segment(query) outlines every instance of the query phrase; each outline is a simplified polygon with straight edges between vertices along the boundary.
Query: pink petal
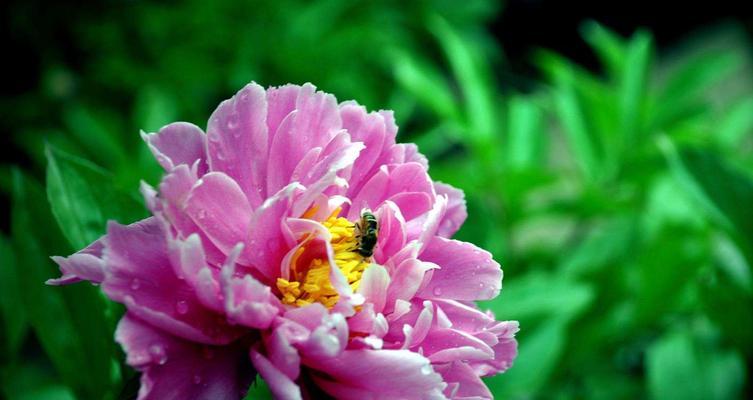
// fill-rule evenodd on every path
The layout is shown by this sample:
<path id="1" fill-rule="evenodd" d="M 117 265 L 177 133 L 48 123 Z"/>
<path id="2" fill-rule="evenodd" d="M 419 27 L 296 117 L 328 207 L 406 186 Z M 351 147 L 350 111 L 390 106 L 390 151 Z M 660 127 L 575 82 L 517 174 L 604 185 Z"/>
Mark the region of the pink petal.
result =
<path id="1" fill-rule="evenodd" d="M 185 201 L 185 212 L 194 222 L 223 253 L 227 254 L 239 243 L 245 243 L 248 236 L 249 226 L 252 210 L 245 195 L 235 181 L 223 173 L 211 172 L 200 179 L 194 184 Z"/>
<path id="2" fill-rule="evenodd" d="M 196 344 L 179 339 L 154 328 L 129 313 L 120 320 L 116 333 L 116 339 L 121 345 L 127 355 L 127 363 L 142 372 L 139 400 L 183 400 L 218 399 L 237 400 L 249 382 L 251 373 L 240 368 L 244 352 L 237 348 L 226 346 L 219 347 Z"/>
<path id="3" fill-rule="evenodd" d="M 435 182 L 434 186 L 438 195 L 446 195 L 448 199 L 447 209 L 439 225 L 437 235 L 448 238 L 455 234 L 467 217 L 467 210 L 464 192 L 445 183 Z"/>
<path id="4" fill-rule="evenodd" d="M 271 282 L 279 276 L 280 265 L 283 258 L 288 249 L 282 247 L 286 242 L 282 224 L 290 214 L 294 199 L 300 195 L 303 189 L 299 184 L 295 183 L 284 188 L 272 197 L 266 200 L 260 207 L 255 210 L 250 223 L 251 228 L 247 245 L 243 251 L 240 262 L 252 266 Z"/>
<path id="5" fill-rule="evenodd" d="M 399 265 L 392 275 L 393 278 L 387 291 L 387 298 L 388 310 L 391 311 L 394 304 L 397 300 L 408 300 L 412 299 L 419 289 L 424 279 L 426 272 L 437 267 L 436 265 L 428 263 L 415 259 L 407 259 Z"/>
<path id="6" fill-rule="evenodd" d="M 387 288 L 390 283 L 390 277 L 385 268 L 377 264 L 372 264 L 367 267 L 362 276 L 361 281 L 357 292 L 363 296 L 366 302 L 372 304 L 376 313 L 380 312 L 384 309 L 387 293 Z"/>
<path id="7" fill-rule="evenodd" d="M 417 353 L 405 350 L 346 350 L 337 357 L 318 364 L 314 368 L 327 374 L 327 377 L 313 376 L 316 383 L 331 395 L 337 398 L 366 398 L 435 399 L 445 398 L 441 394 L 445 385 L 440 377 L 432 368 L 427 359 Z"/>
<path id="8" fill-rule="evenodd" d="M 494 358 L 494 351 L 486 343 L 470 334 L 459 330 L 438 328 L 430 331 L 421 345 L 425 355 L 433 362 L 465 361 L 476 360 L 489 360 Z"/>
<path id="9" fill-rule="evenodd" d="M 352 198 L 353 202 L 348 214 L 349 219 L 357 218 L 362 208 L 376 209 L 386 200 L 391 200 L 395 197 L 400 198 L 409 193 L 425 193 L 430 200 L 434 197 L 433 186 L 424 167 L 417 163 L 408 163 L 383 166 L 367 181 L 358 193 Z M 418 203 L 412 203 L 403 200 L 398 206 L 403 205 L 406 209 L 400 208 L 402 215 L 409 219 L 406 214 L 412 215 L 411 217 L 419 215 L 429 210 L 431 203 L 427 204 L 422 200 Z"/>
<path id="10" fill-rule="evenodd" d="M 265 357 L 253 348 L 250 353 L 251 360 L 255 368 L 267 384 L 275 399 L 284 400 L 298 400 L 302 399 L 300 389 L 296 384 Z"/>
<path id="11" fill-rule="evenodd" d="M 155 215 L 162 214 L 181 238 L 186 238 L 195 233 L 200 237 L 207 257 L 212 263 L 217 264 L 224 261 L 225 255 L 209 240 L 207 236 L 184 211 L 186 199 L 192 188 L 198 179 L 193 171 L 186 164 L 181 164 L 168 173 L 163 179 L 159 186 L 160 199 L 159 208 L 155 209 L 156 204 L 149 207 Z M 146 204 L 150 204 L 149 200 Z"/>
<path id="12" fill-rule="evenodd" d="M 356 104 L 351 103 L 339 105 L 343 128 L 347 130 L 352 140 L 356 142 L 364 142 L 365 149 L 353 165 L 353 172 L 349 181 L 353 191 L 348 193 L 355 193 L 356 190 L 360 189 L 361 183 L 371 170 L 383 150 L 386 138 L 386 129 L 384 117 L 378 113 L 367 113 L 365 108 Z"/>
<path id="13" fill-rule="evenodd" d="M 378 220 L 378 233 L 377 244 L 375 247 L 374 259 L 378 262 L 385 264 L 388 259 L 404 247 L 406 241 L 405 220 L 396 205 L 390 201 L 386 201 L 380 208 L 375 211 L 375 215 Z"/>
<path id="14" fill-rule="evenodd" d="M 252 328 L 265 329 L 269 327 L 282 308 L 278 299 L 271 291 L 270 287 L 261 283 L 249 274 L 238 277 L 233 276 L 233 268 L 228 266 L 223 269 L 222 278 L 223 291 L 225 298 L 225 310 L 228 318 L 236 323 Z"/>
<path id="15" fill-rule="evenodd" d="M 248 197 L 248 201 L 254 209 L 260 205 L 265 196 L 264 185 L 266 174 L 266 163 L 269 140 L 266 121 L 267 109 L 266 91 L 260 86 L 253 82 L 245 87 L 232 98 L 221 103 L 217 109 L 210 118 L 207 131 L 209 164 L 212 171 L 223 172 L 237 182 L 242 191 Z"/>
<path id="16" fill-rule="evenodd" d="M 431 280 L 416 296 L 423 298 L 440 298 L 460 300 L 484 300 L 496 297 L 501 289 L 502 271 L 499 264 L 494 261 L 490 253 L 477 247 L 472 244 L 443 238 L 436 236 L 429 242 L 420 257 L 424 261 L 432 262 L 440 266 L 440 269 L 434 270 Z"/>
<path id="17" fill-rule="evenodd" d="M 203 175 L 207 170 L 205 149 L 206 143 L 206 137 L 203 131 L 198 127 L 192 124 L 185 122 L 176 122 L 165 126 L 154 134 L 142 134 L 142 138 L 147 142 L 148 146 L 161 166 L 167 171 L 171 170 L 176 166 L 183 164 L 191 166 L 198 161 L 198 171 L 199 175 Z"/>
<path id="18" fill-rule="evenodd" d="M 197 299 L 193 288 L 177 277 L 169 258 L 164 229 L 155 218 L 150 218 L 128 226 L 124 226 L 110 221 L 105 239 L 104 259 L 106 267 L 105 279 L 102 283 L 102 289 L 113 300 L 123 303 L 132 314 L 156 327 L 184 339 L 209 344 L 225 344 L 235 339 L 241 332 L 227 325 L 223 317 L 210 311 Z"/>
<path id="19" fill-rule="evenodd" d="M 313 85 L 307 84 L 301 87 L 296 100 L 296 112 L 288 114 L 280 124 L 271 141 L 269 157 L 267 168 L 269 172 L 267 182 L 267 193 L 277 192 L 281 188 L 291 182 L 291 176 L 297 164 L 311 148 L 324 147 L 341 126 L 336 99 L 332 95 L 317 91 Z"/>
<path id="20" fill-rule="evenodd" d="M 84 280 L 89 281 L 94 284 L 100 284 L 104 278 L 104 263 L 102 259 L 103 244 L 101 238 L 80 251 L 68 257 L 63 257 L 55 256 L 51 258 L 59 265 L 62 276 L 56 279 L 50 279 L 46 283 L 50 285 L 62 285 L 74 283 Z"/>
<path id="21" fill-rule="evenodd" d="M 221 292 L 218 269 L 208 266 L 200 238 L 197 234 L 193 234 L 185 240 L 174 240 L 170 241 L 170 249 L 171 261 L 178 277 L 185 280 L 194 289 L 197 299 L 206 307 L 217 312 L 224 312 L 222 300 L 223 296 Z"/>
<path id="22" fill-rule="evenodd" d="M 474 369 L 481 375 L 486 376 L 498 373 L 503 372 L 512 367 L 513 362 L 517 355 L 517 342 L 514 337 L 519 329 L 519 325 L 517 321 L 502 321 L 495 324 L 489 331 L 497 335 L 498 343 L 493 346 L 494 354 L 494 358 L 480 363 L 473 363 Z"/>
<path id="23" fill-rule="evenodd" d="M 442 375 L 443 379 L 450 385 L 456 387 L 451 399 L 492 399 L 493 397 L 491 393 L 484 383 L 466 363 L 456 362 L 445 364 L 435 365 L 435 370 Z M 449 397 L 450 393 L 446 390 L 445 392 Z"/>

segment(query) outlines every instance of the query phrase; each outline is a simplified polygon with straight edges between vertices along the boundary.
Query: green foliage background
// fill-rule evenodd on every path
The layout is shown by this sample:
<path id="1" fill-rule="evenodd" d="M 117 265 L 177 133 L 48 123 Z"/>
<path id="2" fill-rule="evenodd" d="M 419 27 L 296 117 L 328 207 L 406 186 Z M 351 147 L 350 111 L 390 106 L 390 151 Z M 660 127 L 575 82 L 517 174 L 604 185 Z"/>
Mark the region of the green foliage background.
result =
<path id="1" fill-rule="evenodd" d="M 0 101 L 15 146 L 24 150 L 24 167 L 2 164 L 0 188 L 11 204 L 10 231 L 0 235 L 0 391 L 7 399 L 118 399 L 134 392 L 135 380 L 112 336 L 122 309 L 86 283 L 62 288 L 45 287 L 42 282 L 58 274 L 48 255 L 67 255 L 102 235 L 107 219 L 130 222 L 146 215 L 137 191 L 140 178 L 155 184 L 161 173 L 138 134 L 181 119 L 203 126 L 215 106 L 252 79 L 264 85 L 311 82 L 342 100 L 355 99 L 373 109 L 394 108 L 401 128 L 399 140 L 416 142 L 430 160 L 432 177 L 465 189 L 470 216 L 458 236 L 492 251 L 506 272 L 501 296 L 483 305 L 503 319 L 520 319 L 520 356 L 509 373 L 486 379 L 496 397 L 514 399 L 734 399 L 752 396 L 753 338 L 753 63 L 749 38 L 734 24 L 720 26 L 657 55 L 651 33 L 641 30 L 622 38 L 594 22 L 584 21 L 581 34 L 601 62 L 601 73 L 594 73 L 557 54 L 541 49 L 532 60 L 545 77 L 523 93 L 504 81 L 510 66 L 485 25 L 503 6 L 488 0 L 441 0 L 368 2 L 335 0 L 315 2 L 284 0 L 252 2 L 190 0 L 178 2 L 110 2 L 100 9 L 46 11 L 68 13 L 63 27 L 41 28 L 34 24 L 41 11 L 26 3 L 14 5 L 11 29 L 31 39 L 45 68 L 35 90 Z M 61 60 L 59 51 L 45 40 L 58 28 L 81 55 L 75 62 Z M 269 396 L 258 385 L 247 398 Z"/>

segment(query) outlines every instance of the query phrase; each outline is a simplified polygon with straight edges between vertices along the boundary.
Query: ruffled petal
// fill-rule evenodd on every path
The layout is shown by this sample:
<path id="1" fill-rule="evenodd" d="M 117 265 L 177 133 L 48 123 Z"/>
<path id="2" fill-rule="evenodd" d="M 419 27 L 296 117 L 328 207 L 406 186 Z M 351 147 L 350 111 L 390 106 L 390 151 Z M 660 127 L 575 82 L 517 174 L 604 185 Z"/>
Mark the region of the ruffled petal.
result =
<path id="1" fill-rule="evenodd" d="M 420 259 L 440 265 L 440 269 L 434 270 L 430 281 L 416 296 L 423 298 L 442 298 L 460 300 L 484 300 L 496 297 L 501 289 L 502 271 L 499 264 L 493 260 L 490 253 L 477 247 L 472 244 L 444 238 L 437 236 L 432 239 L 421 254 Z"/>
<path id="2" fill-rule="evenodd" d="M 386 200 L 391 200 L 397 204 L 406 220 L 410 220 L 428 211 L 432 205 L 431 199 L 435 196 L 432 183 L 424 167 L 417 163 L 408 163 L 404 164 L 394 164 L 383 166 L 370 178 L 352 199 L 352 206 L 348 212 L 348 219 L 356 219 L 363 208 L 376 209 Z"/>
<path id="3" fill-rule="evenodd" d="M 337 357 L 312 366 L 328 376 L 313 375 L 315 382 L 333 397 L 345 399 L 433 399 L 444 399 L 442 392 L 445 386 L 439 374 L 435 372 L 426 358 L 417 353 L 405 350 L 346 350 Z"/>
<path id="4" fill-rule="evenodd" d="M 380 312 L 384 309 L 387 293 L 387 289 L 390 284 L 390 277 L 386 270 L 383 266 L 376 264 L 372 264 L 367 267 L 362 276 L 357 292 L 363 296 L 366 302 L 372 304 L 375 312 Z"/>
<path id="5" fill-rule="evenodd" d="M 282 306 L 278 298 L 271 292 L 271 288 L 261 283 L 250 274 L 236 275 L 234 265 L 235 255 L 240 251 L 239 247 L 223 269 L 221 282 L 225 300 L 225 311 L 229 320 L 251 328 L 264 329 L 268 328 L 277 315 L 281 312 Z"/>
<path id="6" fill-rule="evenodd" d="M 184 122 L 176 122 L 165 126 L 156 133 L 152 134 L 148 134 L 142 133 L 142 137 L 145 141 L 158 162 L 166 171 L 170 171 L 176 166 L 183 164 L 191 166 L 197 163 L 199 177 L 207 172 L 206 155 L 206 136 L 200 128 L 190 123 Z"/>
<path id="7" fill-rule="evenodd" d="M 371 172 L 374 165 L 384 149 L 386 137 L 386 125 L 384 117 L 379 113 L 368 113 L 364 107 L 353 103 L 344 103 L 339 106 L 343 128 L 347 130 L 350 135 L 352 141 L 364 143 L 365 149 L 360 155 L 353 165 L 353 172 L 349 180 L 350 188 L 348 193 L 355 193 L 359 190 L 364 179 Z"/>
<path id="8" fill-rule="evenodd" d="M 121 319 L 116 332 L 116 339 L 121 345 L 127 355 L 127 363 L 142 372 L 139 400 L 202 400 L 206 399 L 227 400 L 237 400 L 246 389 L 252 375 L 243 351 L 234 346 L 206 346 L 182 340 L 158 330 L 129 313 Z"/>
<path id="9" fill-rule="evenodd" d="M 448 199 L 447 209 L 439 225 L 437 235 L 448 238 L 452 237 L 461 226 L 467 217 L 467 210 L 464 192 L 445 183 L 435 182 L 434 186 L 438 195 L 445 195 Z"/>
<path id="10" fill-rule="evenodd" d="M 245 195 L 235 181 L 225 174 L 216 172 L 210 172 L 198 180 L 193 186 L 186 199 L 184 208 L 185 212 L 207 236 L 217 248 L 227 255 L 239 243 L 245 243 L 249 233 L 249 225 L 252 214 L 252 210 Z"/>
<path id="11" fill-rule="evenodd" d="M 164 229 L 154 217 L 126 226 L 111 221 L 108 225 L 108 233 L 104 240 L 105 279 L 102 283 L 102 289 L 110 298 L 126 305 L 129 312 L 156 327 L 184 339 L 209 344 L 226 344 L 241 335 L 238 330 L 229 326 L 223 317 L 209 310 L 198 300 L 192 287 L 176 276 L 169 257 Z"/>
<path id="12" fill-rule="evenodd" d="M 444 381 L 448 383 L 448 387 L 444 392 L 451 400 L 463 400 L 470 399 L 489 400 L 493 398 L 492 394 L 480 378 L 476 374 L 466 363 L 455 362 L 445 364 L 435 365 L 435 370 L 442 375 Z"/>
<path id="13" fill-rule="evenodd" d="M 249 235 L 249 239 L 238 262 L 253 267 L 271 283 L 279 276 L 280 264 L 288 249 L 284 245 L 286 241 L 286 234 L 283 228 L 283 223 L 290 215 L 294 200 L 303 192 L 304 188 L 300 184 L 294 183 L 284 188 L 263 203 L 254 213 L 250 223 L 251 229 Z"/>
<path id="14" fill-rule="evenodd" d="M 57 263 L 60 269 L 62 276 L 56 279 L 49 279 L 46 283 L 50 285 L 62 285 L 74 283 L 86 280 L 94 284 L 99 284 L 104 278 L 104 263 L 102 259 L 103 244 L 101 238 L 80 251 L 68 257 L 62 257 L 56 256 L 52 257 L 53 261 Z"/>
<path id="15" fill-rule="evenodd" d="M 198 179 L 195 172 L 187 165 L 181 164 L 165 175 L 159 186 L 159 197 L 147 198 L 146 202 L 153 213 L 166 219 L 179 238 L 186 238 L 193 234 L 199 235 L 207 258 L 214 264 L 219 264 L 224 261 L 226 255 L 219 250 L 209 239 L 206 234 L 193 220 L 184 210 L 188 195 Z M 148 186 L 142 185 L 142 191 L 149 190 Z"/>
<path id="16" fill-rule="evenodd" d="M 270 149 L 267 167 L 267 193 L 274 193 L 291 182 L 293 172 L 298 163 L 310 149 L 325 146 L 341 127 L 341 122 L 337 107 L 336 99 L 332 95 L 317 91 L 313 85 L 307 83 L 301 87 L 296 100 L 295 111 L 286 115 L 279 125 L 270 144 Z"/>
<path id="17" fill-rule="evenodd" d="M 281 371 L 263 355 L 254 349 L 252 349 L 250 354 L 251 360 L 255 368 L 267 384 L 275 399 L 284 400 L 298 400 L 302 399 L 300 389 L 297 384 Z"/>
<path id="18" fill-rule="evenodd" d="M 253 208 L 261 204 L 265 196 L 266 159 L 268 155 L 269 136 L 266 122 L 267 110 L 267 102 L 265 90 L 255 83 L 251 83 L 238 92 L 234 97 L 221 103 L 217 109 L 210 118 L 207 131 L 209 163 L 211 170 L 223 172 L 237 182 Z"/>

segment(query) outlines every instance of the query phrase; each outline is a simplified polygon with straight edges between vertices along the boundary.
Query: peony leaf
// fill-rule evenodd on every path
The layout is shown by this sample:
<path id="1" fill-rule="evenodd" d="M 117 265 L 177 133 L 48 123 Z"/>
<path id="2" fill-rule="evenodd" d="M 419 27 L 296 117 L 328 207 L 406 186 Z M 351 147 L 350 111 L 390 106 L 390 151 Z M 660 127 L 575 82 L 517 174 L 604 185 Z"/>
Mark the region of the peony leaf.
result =
<path id="1" fill-rule="evenodd" d="M 46 152 L 48 161 L 47 176 L 47 193 L 53 214 L 69 243 L 75 248 L 83 248 L 104 234 L 107 220 L 114 219 L 126 224 L 145 217 L 144 207 L 132 197 L 122 193 L 114 187 L 112 176 L 102 169 L 91 163 L 48 146 Z"/>
<path id="2" fill-rule="evenodd" d="M 47 254 L 64 254 L 70 252 L 59 230 L 53 222 L 53 217 L 48 211 L 43 189 L 40 185 L 18 171 L 14 171 L 12 205 L 12 248 L 25 256 L 17 258 L 17 270 L 24 272 L 19 274 L 21 296 L 29 322 L 43 348 L 64 382 L 74 389 L 81 398 L 110 399 L 110 392 L 119 375 L 114 371 L 115 345 L 112 339 L 114 327 L 105 316 L 105 304 L 97 289 L 86 284 L 52 290 L 43 284 L 47 279 L 58 276 L 57 268 Z"/>

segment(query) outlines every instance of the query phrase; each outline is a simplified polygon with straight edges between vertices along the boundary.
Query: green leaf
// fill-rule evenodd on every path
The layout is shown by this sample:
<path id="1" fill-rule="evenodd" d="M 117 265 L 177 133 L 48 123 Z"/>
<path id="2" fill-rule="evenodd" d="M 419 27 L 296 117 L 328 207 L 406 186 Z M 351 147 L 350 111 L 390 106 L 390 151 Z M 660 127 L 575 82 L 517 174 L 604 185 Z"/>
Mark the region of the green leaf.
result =
<path id="1" fill-rule="evenodd" d="M 91 163 L 48 146 L 46 151 L 48 160 L 47 177 L 47 194 L 54 216 L 66 237 L 73 248 L 82 248 L 97 239 L 105 233 L 107 219 L 116 219 L 123 223 L 130 223 L 145 216 L 144 207 L 132 197 L 122 193 L 114 187 L 112 177 L 105 171 Z"/>
<path id="2" fill-rule="evenodd" d="M 619 99 L 623 145 L 629 149 L 639 139 L 638 135 L 640 127 L 640 115 L 643 101 L 647 87 L 647 80 L 652 54 L 652 38 L 650 34 L 644 31 L 639 31 L 634 34 L 627 48 L 622 72 L 620 79 Z"/>
<path id="3" fill-rule="evenodd" d="M 514 319 L 528 321 L 538 318 L 552 316 L 566 320 L 573 318 L 584 312 L 594 298 L 594 290 L 587 284 L 574 282 L 557 275 L 534 271 L 525 275 L 505 280 L 505 287 L 500 296 L 493 300 L 484 303 L 492 309 L 496 315 L 502 316 L 506 319 Z"/>
<path id="4" fill-rule="evenodd" d="M 545 387 L 564 353 L 567 337 L 566 322 L 562 319 L 554 318 L 547 321 L 541 326 L 534 330 L 525 330 L 517 335 L 519 343 L 519 351 L 512 368 L 503 374 L 484 379 L 496 397 L 505 398 L 530 398 L 537 393 L 546 391 Z"/>
<path id="5" fill-rule="evenodd" d="M 556 114 L 562 125 L 571 149 L 572 155 L 583 174 L 588 179 L 593 179 L 598 173 L 598 164 L 595 145 L 589 132 L 585 112 L 579 100 L 575 90 L 573 72 L 566 68 L 559 76 L 554 94 L 555 108 Z"/>
<path id="6" fill-rule="evenodd" d="M 730 73 L 741 65 L 741 56 L 732 51 L 726 50 L 712 53 L 705 51 L 683 60 L 679 66 L 667 72 L 668 78 L 661 89 L 656 104 L 653 126 L 658 129 L 666 129 L 667 125 L 675 122 L 692 111 L 699 99 L 708 94 L 708 90 L 721 81 L 730 77 Z M 703 110 L 709 107 L 704 105 Z"/>
<path id="7" fill-rule="evenodd" d="M 607 68 L 609 75 L 614 76 L 619 75 L 620 71 L 625 67 L 625 60 L 626 56 L 625 51 L 625 41 L 613 32 L 602 25 L 594 21 L 588 21 L 581 26 L 581 32 L 584 38 L 593 48 L 603 64 Z"/>
<path id="8" fill-rule="evenodd" d="M 734 150 L 739 146 L 744 139 L 749 138 L 753 131 L 753 98 L 747 98 L 735 104 L 724 114 L 713 135 L 716 141 L 729 149 Z"/>
<path id="9" fill-rule="evenodd" d="M 48 369 L 34 363 L 30 360 L 26 360 L 23 364 L 19 365 L 8 364 L 0 367 L 0 394 L 3 394 L 7 399 L 22 400 L 74 400 L 75 398 L 69 387 L 64 386 L 51 375 Z"/>
<path id="10" fill-rule="evenodd" d="M 244 398 L 244 400 L 271 400 L 274 398 L 269 388 L 266 383 L 261 377 L 257 375 L 254 381 L 250 386 L 247 394 Z"/>
<path id="11" fill-rule="evenodd" d="M 736 352 L 710 348 L 698 344 L 688 332 L 667 333 L 648 349 L 646 360 L 649 392 L 654 399 L 669 400 L 730 400 L 739 398 L 745 378 L 745 368 L 743 360 Z"/>
<path id="12" fill-rule="evenodd" d="M 57 268 L 48 257 L 53 254 L 67 254 L 71 251 L 67 246 L 49 211 L 44 192 L 40 185 L 16 170 L 13 175 L 14 184 L 12 202 L 12 237 L 14 249 L 24 256 L 17 259 L 18 267 L 23 273 L 19 274 L 21 293 L 28 319 L 45 352 L 65 383 L 72 387 L 80 398 L 112 399 L 113 386 L 117 384 L 117 374 L 112 372 L 113 360 L 116 356 L 113 335 L 114 325 L 106 318 L 104 301 L 95 287 L 85 284 L 63 287 L 51 287 L 44 284 L 46 280 L 59 275 Z"/>
<path id="13" fill-rule="evenodd" d="M 432 32 L 437 38 L 448 60 L 460 87 L 466 103 L 465 112 L 469 125 L 470 140 L 474 143 L 479 144 L 489 143 L 494 134 L 496 109 L 497 105 L 494 99 L 493 92 L 494 85 L 491 81 L 491 74 L 489 66 L 485 64 L 478 48 L 473 47 L 472 41 L 462 36 L 457 32 L 442 18 L 437 15 L 430 19 L 429 26 Z"/>
<path id="14" fill-rule="evenodd" d="M 7 237 L 0 235 L 0 294 L 0 315 L 2 319 L 4 330 L 3 335 L 5 339 L 5 350 L 3 354 L 10 360 L 15 359 L 26 335 L 28 327 L 26 316 L 20 289 L 20 280 L 19 276 L 20 270 L 15 260 L 15 255 Z"/>
<path id="15" fill-rule="evenodd" d="M 563 254 L 564 258 L 561 265 L 561 273 L 572 278 L 587 276 L 593 273 L 601 271 L 625 259 L 633 244 L 635 232 L 634 222 L 628 217 L 617 217 L 602 226 L 595 229 L 587 235 L 573 251 Z"/>
<path id="16" fill-rule="evenodd" d="M 679 153 L 668 138 L 661 137 L 659 144 L 665 156 L 676 179 L 682 184 L 684 189 L 700 204 L 709 216 L 719 224 L 728 229 L 733 228 L 737 231 L 736 239 L 741 244 L 750 265 L 753 259 L 753 208 L 741 205 L 753 204 L 753 179 L 741 171 L 737 170 L 709 151 L 704 151 L 696 149 L 685 149 Z"/>
<path id="17" fill-rule="evenodd" d="M 431 65 L 418 59 L 413 55 L 396 52 L 394 58 L 394 72 L 397 82 L 420 103 L 441 117 L 447 119 L 456 119 L 460 116 L 456 106 L 456 101 L 445 78 Z"/>
<path id="18" fill-rule="evenodd" d="M 506 161 L 510 167 L 519 169 L 530 168 L 540 163 L 544 150 L 544 142 L 546 137 L 543 131 L 543 112 L 533 101 L 523 97 L 515 97 L 510 100 L 508 107 L 507 130 L 507 152 Z"/>
<path id="19" fill-rule="evenodd" d="M 96 157 L 97 161 L 112 163 L 117 162 L 121 162 L 127 158 L 124 151 L 124 145 L 119 141 L 118 132 L 113 126 L 116 124 L 109 118 L 109 114 L 100 111 L 99 113 L 90 110 L 79 104 L 74 104 L 67 107 L 63 113 L 63 119 L 71 136 L 75 137 L 79 143 L 92 157 Z"/>

